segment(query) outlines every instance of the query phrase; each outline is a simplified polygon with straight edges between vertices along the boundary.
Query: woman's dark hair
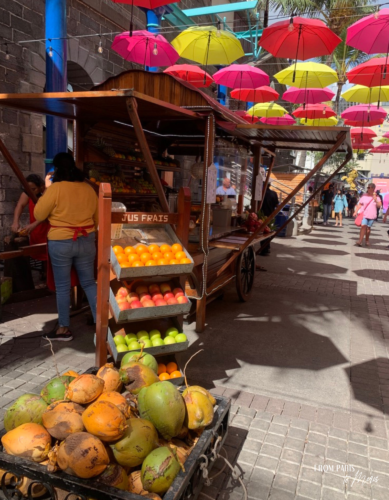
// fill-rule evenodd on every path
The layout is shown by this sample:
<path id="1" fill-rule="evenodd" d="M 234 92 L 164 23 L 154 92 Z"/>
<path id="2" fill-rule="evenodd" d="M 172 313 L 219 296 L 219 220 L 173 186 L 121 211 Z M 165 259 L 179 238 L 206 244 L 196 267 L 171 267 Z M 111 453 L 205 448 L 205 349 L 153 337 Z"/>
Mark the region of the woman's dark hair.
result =
<path id="1" fill-rule="evenodd" d="M 55 169 L 54 174 L 52 179 L 52 183 L 64 181 L 73 182 L 83 182 L 85 178 L 85 174 L 81 170 L 77 168 L 74 160 L 71 154 L 63 152 L 64 153 L 59 153 L 54 157 L 53 162 Z"/>
<path id="2" fill-rule="evenodd" d="M 44 180 L 37 174 L 31 174 L 26 177 L 26 181 L 34 184 L 38 187 L 40 187 L 45 184 Z"/>

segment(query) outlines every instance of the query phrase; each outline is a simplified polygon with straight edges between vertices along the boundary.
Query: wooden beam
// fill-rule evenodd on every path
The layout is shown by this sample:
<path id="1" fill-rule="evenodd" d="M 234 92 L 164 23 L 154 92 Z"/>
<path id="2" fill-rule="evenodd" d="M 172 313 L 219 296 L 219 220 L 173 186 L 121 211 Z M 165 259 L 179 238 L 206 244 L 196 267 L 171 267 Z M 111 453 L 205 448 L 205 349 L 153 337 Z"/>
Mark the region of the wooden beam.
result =
<path id="1" fill-rule="evenodd" d="M 251 210 L 256 213 L 257 209 L 258 203 L 255 199 L 256 179 L 259 174 L 262 154 L 261 151 L 261 147 L 257 147 L 254 151 L 253 164 L 252 184 L 251 189 L 252 198 L 251 199 Z"/>
<path id="2" fill-rule="evenodd" d="M 147 142 L 137 110 L 137 103 L 135 97 L 131 97 L 126 100 L 128 114 L 130 118 L 142 152 L 145 159 L 146 165 L 152 181 L 154 185 L 163 211 L 165 212 L 169 212 L 169 207 L 158 173 Z"/>
<path id="3" fill-rule="evenodd" d="M 190 208 L 191 208 L 191 193 L 189 187 L 182 187 L 179 191 L 177 203 L 177 210 L 179 218 L 176 230 L 176 234 L 185 248 L 188 248 L 189 234 Z"/>
<path id="4" fill-rule="evenodd" d="M 275 163 L 276 157 L 274 156 L 271 161 L 266 177 L 264 185 L 263 184 L 262 198 L 259 205 L 259 210 L 261 210 L 263 205 L 265 194 L 269 184 L 270 180 L 270 176 Z"/>
<path id="5" fill-rule="evenodd" d="M 237 214 L 240 215 L 243 213 L 244 192 L 244 188 L 246 184 L 247 176 L 247 172 L 248 158 L 246 157 L 243 162 L 242 169 L 241 168 L 240 189 L 240 193 L 238 197 Z"/>
<path id="6" fill-rule="evenodd" d="M 0 138 L 0 150 L 4 157 L 7 162 L 23 186 L 26 193 L 36 205 L 38 200 L 36 196 L 32 191 L 29 185 L 15 161 L 6 147 L 2 140 Z"/>
<path id="7" fill-rule="evenodd" d="M 109 313 L 110 272 L 111 233 L 111 216 L 112 198 L 111 185 L 108 183 L 101 183 L 99 193 L 99 219 L 98 242 L 97 282 L 97 300 L 96 323 L 96 349 L 95 362 L 97 367 L 103 366 L 107 360 L 107 346 L 106 348 Z"/>

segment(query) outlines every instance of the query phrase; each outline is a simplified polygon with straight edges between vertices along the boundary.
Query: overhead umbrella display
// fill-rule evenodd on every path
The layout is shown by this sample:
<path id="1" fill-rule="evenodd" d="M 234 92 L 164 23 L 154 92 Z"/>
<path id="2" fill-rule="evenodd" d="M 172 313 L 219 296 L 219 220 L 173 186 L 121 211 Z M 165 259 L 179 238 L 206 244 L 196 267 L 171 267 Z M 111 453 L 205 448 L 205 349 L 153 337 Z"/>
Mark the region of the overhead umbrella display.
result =
<path id="1" fill-rule="evenodd" d="M 250 115 L 269 118 L 272 117 L 281 117 L 287 114 L 287 110 L 281 106 L 275 103 L 259 103 L 250 108 L 247 112 Z"/>
<path id="2" fill-rule="evenodd" d="M 305 108 L 301 107 L 297 108 L 292 114 L 297 118 L 315 119 L 319 119 L 332 117 L 336 116 L 336 112 L 329 106 L 324 104 L 309 104 L 305 106 Z"/>
<path id="3" fill-rule="evenodd" d="M 290 66 L 286 68 L 274 75 L 278 82 L 282 84 L 299 88 L 323 88 L 338 81 L 338 77 L 336 71 L 324 64 L 312 62 L 305 62 Z"/>
<path id="4" fill-rule="evenodd" d="M 254 89 L 246 88 L 242 88 L 236 89 L 231 92 L 231 97 L 242 101 L 260 103 L 274 101 L 278 99 L 279 93 L 272 88 L 268 86 L 262 86 Z"/>
<path id="5" fill-rule="evenodd" d="M 382 137 L 387 138 L 389 138 L 389 132 L 385 132 Z"/>
<path id="6" fill-rule="evenodd" d="M 271 117 L 267 118 L 263 117 L 259 121 L 264 124 L 275 125 L 293 125 L 297 122 L 288 114 L 283 115 L 285 116 L 279 117 Z"/>
<path id="7" fill-rule="evenodd" d="M 333 91 L 328 88 L 305 88 L 289 87 L 284 93 L 282 97 L 283 100 L 293 103 L 304 104 L 314 104 L 321 103 L 327 101 L 331 101 L 335 94 Z"/>
<path id="8" fill-rule="evenodd" d="M 263 70 L 247 64 L 238 65 L 240 64 L 233 64 L 224 68 L 223 68 L 215 73 L 213 77 L 216 83 L 226 86 L 233 89 L 239 88 L 240 89 L 252 89 L 266 85 L 268 85 L 270 81 L 269 77 Z"/>
<path id="9" fill-rule="evenodd" d="M 302 125 L 313 126 L 336 126 L 338 122 L 338 119 L 334 117 L 328 117 L 330 118 L 310 119 L 301 118 L 300 122 Z"/>
<path id="10" fill-rule="evenodd" d="M 212 76 L 207 73 L 199 67 L 194 65 L 186 64 L 182 64 L 180 65 L 174 65 L 167 68 L 163 72 L 171 75 L 188 82 L 198 88 L 207 87 L 215 82 Z"/>
<path id="11" fill-rule="evenodd" d="M 386 8 L 374 13 L 359 20 L 350 26 L 347 30 L 346 44 L 368 54 L 387 53 L 389 48 L 388 44 L 389 38 L 389 9 Z"/>
<path id="12" fill-rule="evenodd" d="M 384 117 L 380 119 L 372 120 L 367 123 L 367 121 L 363 120 L 352 120 L 344 119 L 344 125 L 347 126 L 356 127 L 373 126 L 382 125 L 384 121 Z"/>
<path id="13" fill-rule="evenodd" d="M 258 117 L 249 115 L 246 111 L 242 110 L 236 110 L 238 111 L 234 111 L 234 113 L 244 119 L 248 122 L 253 123 L 255 123 L 259 121 L 259 119 Z"/>
<path id="14" fill-rule="evenodd" d="M 368 128 L 354 127 L 356 128 L 352 128 L 350 131 L 351 136 L 360 136 L 360 134 L 364 134 L 362 135 L 369 138 L 375 138 L 377 135 L 375 131 L 369 128 Z"/>
<path id="15" fill-rule="evenodd" d="M 226 66 L 244 56 L 244 51 L 240 42 L 236 36 L 229 31 L 219 29 L 219 27 L 211 26 L 191 26 L 179 34 L 171 43 L 181 57 L 194 61 L 202 65 L 222 65 Z"/>
<path id="16" fill-rule="evenodd" d="M 385 144 L 389 144 L 389 138 L 383 137 L 379 139 L 378 142 Z"/>
<path id="17" fill-rule="evenodd" d="M 179 59 L 179 55 L 166 39 L 161 35 L 156 33 L 152 33 L 145 30 L 134 31 L 131 37 L 129 32 L 124 32 L 116 36 L 112 44 L 111 48 L 126 60 L 147 66 L 157 67 L 162 66 L 169 66 L 173 64 Z"/>
<path id="18" fill-rule="evenodd" d="M 356 105 L 348 108 L 342 112 L 341 117 L 344 119 L 355 121 L 361 121 L 365 123 L 369 126 L 371 126 L 370 121 L 375 120 L 385 119 L 387 112 L 382 108 L 372 108 L 367 105 Z"/>
<path id="19" fill-rule="evenodd" d="M 373 58 L 351 69 L 346 75 L 348 79 L 349 83 L 357 84 L 369 87 L 377 87 L 381 86 L 387 82 L 389 85 L 389 76 L 387 76 L 389 68 L 389 63 L 386 57 L 376 57 L 378 58 Z"/>
<path id="20" fill-rule="evenodd" d="M 370 153 L 382 153 L 386 154 L 389 153 L 389 145 L 383 144 L 380 145 L 370 150 Z"/>
<path id="21" fill-rule="evenodd" d="M 346 91 L 340 96 L 349 102 L 356 102 L 366 104 L 378 102 L 378 107 L 380 102 L 381 101 L 389 101 L 389 86 L 375 87 L 370 87 L 359 85 L 355 85 Z"/>

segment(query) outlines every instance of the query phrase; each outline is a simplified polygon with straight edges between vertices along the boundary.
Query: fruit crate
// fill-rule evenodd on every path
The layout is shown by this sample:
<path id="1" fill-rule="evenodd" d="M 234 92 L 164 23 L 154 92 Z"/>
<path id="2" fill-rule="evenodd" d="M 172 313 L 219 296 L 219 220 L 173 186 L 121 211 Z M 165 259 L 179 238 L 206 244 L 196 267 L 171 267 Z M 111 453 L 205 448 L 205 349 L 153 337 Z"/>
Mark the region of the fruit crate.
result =
<path id="1" fill-rule="evenodd" d="M 117 302 L 115 296 L 122 284 L 116 280 L 112 280 L 111 283 L 109 299 L 112 313 L 117 323 L 122 323 L 136 321 L 153 318 L 157 318 L 170 317 L 189 313 L 191 306 L 191 304 L 183 289 L 183 291 L 188 303 L 183 304 L 149 307 L 144 307 L 136 309 L 132 309 L 120 310 Z M 153 279 L 153 283 L 157 284 L 166 281 L 166 279 L 158 277 Z M 180 284 L 178 280 L 170 279 L 169 282 L 171 282 L 174 287 L 180 287 Z M 147 284 L 144 280 L 136 282 L 136 285 Z M 128 288 L 132 290 L 135 285 L 133 283 L 128 284 Z"/>
<path id="2" fill-rule="evenodd" d="M 120 364 L 123 356 L 132 351 L 118 352 L 112 337 L 119 333 L 119 331 L 124 330 L 126 334 L 129 333 L 136 333 L 140 330 L 145 330 L 149 331 L 154 329 L 158 329 L 162 332 L 166 331 L 169 327 L 175 327 L 180 331 L 181 328 L 176 318 L 164 318 L 157 320 L 151 320 L 128 324 L 122 328 L 112 320 L 110 320 L 108 330 L 107 339 L 115 364 Z M 181 352 L 187 350 L 189 346 L 189 341 L 172 344 L 164 345 L 156 347 L 145 348 L 143 351 L 159 358 L 160 355 L 166 355 Z"/>
<path id="3" fill-rule="evenodd" d="M 145 497 L 97 483 L 95 479 L 81 479 L 67 474 L 61 471 L 49 473 L 45 467 L 31 461 L 6 454 L 0 443 L 0 468 L 15 477 L 7 486 L 4 479 L 11 478 L 7 475 L 3 477 L 1 484 L 3 494 L 6 499 L 22 498 L 21 492 L 16 488 L 25 476 L 33 481 L 32 485 L 36 487 L 42 485 L 47 489 L 47 493 L 41 496 L 41 500 L 57 500 L 56 488 L 64 491 L 64 499 L 68 493 L 70 498 L 78 497 L 84 500 L 92 498 L 96 500 L 105 500 L 109 498 L 113 500 L 145 500 Z M 213 463 L 211 459 L 215 443 L 219 440 L 217 450 L 221 449 L 228 433 L 230 405 L 230 400 L 219 396 L 215 396 L 217 403 L 212 424 L 205 429 L 185 463 L 185 472 L 180 471 L 169 490 L 163 495 L 163 500 L 196 500 L 200 493 L 204 483 L 203 473 L 200 467 L 204 461 L 203 454 L 208 458 L 208 473 L 212 469 Z M 31 486 L 25 497 L 30 499 L 34 497 Z M 96 373 L 97 369 L 93 368 L 86 373 Z M 6 432 L 2 430 L 0 437 Z"/>
<path id="4" fill-rule="evenodd" d="M 163 243 L 171 245 L 175 243 L 181 243 L 173 230 L 169 224 L 159 225 L 147 224 L 149 225 L 123 224 L 123 238 L 112 240 L 112 245 L 119 245 L 123 247 L 130 246 L 136 247 L 140 244 L 135 238 L 143 240 L 149 245 L 154 244 L 162 245 Z M 132 268 L 125 268 L 121 267 L 111 247 L 111 264 L 118 279 L 151 277 L 160 276 L 179 276 L 189 274 L 192 272 L 194 265 L 193 259 L 185 248 L 183 249 L 187 258 L 191 260 L 191 264 L 180 264 Z"/>

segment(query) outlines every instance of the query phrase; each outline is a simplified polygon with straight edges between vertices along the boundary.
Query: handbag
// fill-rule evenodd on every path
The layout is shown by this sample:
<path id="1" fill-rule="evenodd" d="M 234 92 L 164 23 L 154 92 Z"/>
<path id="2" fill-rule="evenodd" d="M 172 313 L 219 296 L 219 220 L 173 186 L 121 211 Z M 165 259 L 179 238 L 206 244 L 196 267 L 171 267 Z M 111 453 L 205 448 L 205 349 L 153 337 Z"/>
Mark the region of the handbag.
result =
<path id="1" fill-rule="evenodd" d="M 355 225 L 359 227 L 362 225 L 362 221 L 364 217 L 364 212 L 373 200 L 373 198 L 360 213 L 359 212 L 355 220 Z"/>

